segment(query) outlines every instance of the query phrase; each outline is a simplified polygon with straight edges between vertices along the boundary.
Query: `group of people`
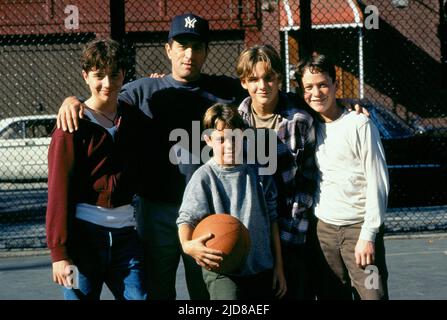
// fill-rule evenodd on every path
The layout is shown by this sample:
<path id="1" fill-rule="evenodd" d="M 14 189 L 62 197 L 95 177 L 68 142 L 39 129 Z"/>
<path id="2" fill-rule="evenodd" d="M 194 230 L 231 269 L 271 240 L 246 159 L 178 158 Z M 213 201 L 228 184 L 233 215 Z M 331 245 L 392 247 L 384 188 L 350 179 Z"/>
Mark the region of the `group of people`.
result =
<path id="1" fill-rule="evenodd" d="M 279 54 L 270 45 L 258 45 L 244 50 L 239 56 L 236 68 L 237 78 L 202 74 L 201 70 L 209 51 L 209 26 L 206 20 L 191 13 L 173 17 L 165 50 L 171 62 L 171 73 L 162 77 L 145 77 L 123 85 L 126 55 L 114 40 L 96 40 L 87 44 L 81 56 L 82 73 L 92 95 L 82 103 L 75 97 L 66 98 L 59 111 L 57 128 L 53 134 L 48 156 L 49 175 L 48 182 L 47 237 L 53 263 L 53 280 L 63 286 L 65 299 L 99 299 L 102 286 L 106 283 L 117 299 L 139 299 L 172 300 L 176 298 L 175 283 L 179 260 L 183 259 L 188 290 L 191 299 L 353 299 L 387 299 L 387 273 L 383 240 L 383 224 L 389 186 L 384 153 L 377 130 L 367 116 L 349 111 L 335 99 L 337 84 L 334 66 L 325 55 L 316 53 L 300 62 L 295 73 L 301 94 L 281 92 L 283 69 Z M 236 216 L 248 229 L 252 243 L 248 257 L 239 269 L 225 274 L 214 271 L 224 257 L 222 252 L 205 246 L 212 234 L 192 240 L 193 229 L 206 215 L 224 212 Z M 276 150 L 268 150 L 275 156 L 276 170 L 272 175 L 261 174 L 261 164 L 246 162 L 244 146 L 238 146 L 232 133 L 236 130 L 253 130 L 255 139 L 265 129 L 274 135 Z M 194 138 L 194 124 L 199 120 L 206 132 L 199 144 L 212 149 L 212 158 L 201 164 L 201 150 L 185 149 L 172 141 L 171 132 L 180 128 Z M 70 287 L 69 273 L 73 264 L 78 269 L 77 287 Z"/>

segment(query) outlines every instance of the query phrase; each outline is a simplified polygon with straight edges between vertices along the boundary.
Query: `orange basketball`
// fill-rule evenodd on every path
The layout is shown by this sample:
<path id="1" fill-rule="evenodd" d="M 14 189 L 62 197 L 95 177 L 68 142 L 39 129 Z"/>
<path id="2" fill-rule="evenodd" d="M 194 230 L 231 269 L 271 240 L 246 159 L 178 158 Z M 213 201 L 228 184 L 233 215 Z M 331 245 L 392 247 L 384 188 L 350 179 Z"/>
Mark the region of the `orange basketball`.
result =
<path id="1" fill-rule="evenodd" d="M 206 246 L 213 249 L 220 250 L 224 253 L 222 261 L 219 268 L 213 269 L 213 271 L 221 273 L 229 273 L 240 267 L 245 261 L 250 249 L 250 238 L 248 230 L 241 222 L 239 219 L 228 214 L 211 214 L 202 220 L 196 227 L 193 232 L 192 239 L 211 233 L 215 236 L 206 242 Z"/>

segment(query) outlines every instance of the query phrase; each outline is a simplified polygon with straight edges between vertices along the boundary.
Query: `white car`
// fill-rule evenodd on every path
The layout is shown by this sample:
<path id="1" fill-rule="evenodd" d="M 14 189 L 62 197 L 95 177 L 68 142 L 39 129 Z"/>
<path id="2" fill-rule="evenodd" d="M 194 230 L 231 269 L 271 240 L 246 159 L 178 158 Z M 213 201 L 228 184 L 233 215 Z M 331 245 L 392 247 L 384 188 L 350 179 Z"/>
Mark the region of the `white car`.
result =
<path id="1" fill-rule="evenodd" d="M 51 134 L 56 122 L 56 115 L 33 115 L 26 116 L 7 118 L 0 120 L 0 181 L 31 181 L 46 180 L 48 176 L 47 161 L 48 148 L 51 140 Z"/>

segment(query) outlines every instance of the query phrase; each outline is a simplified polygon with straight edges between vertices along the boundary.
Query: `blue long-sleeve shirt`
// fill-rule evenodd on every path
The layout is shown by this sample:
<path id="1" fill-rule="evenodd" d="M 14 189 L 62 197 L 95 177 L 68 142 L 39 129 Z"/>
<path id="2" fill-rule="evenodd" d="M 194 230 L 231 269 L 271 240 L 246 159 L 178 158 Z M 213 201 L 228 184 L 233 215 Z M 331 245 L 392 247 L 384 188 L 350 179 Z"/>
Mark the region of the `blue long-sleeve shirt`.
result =
<path id="1" fill-rule="evenodd" d="M 187 82 L 176 81 L 170 74 L 160 78 L 142 78 L 126 84 L 122 89 L 119 96 L 119 100 L 138 107 L 147 115 L 154 119 L 152 123 L 156 135 L 157 145 L 149 144 L 142 146 L 153 151 L 151 162 L 156 163 L 158 176 L 154 176 L 154 172 L 151 172 L 152 176 L 147 177 L 148 181 L 156 182 L 156 188 L 148 188 L 146 193 L 141 196 L 151 200 L 167 202 L 176 205 L 180 204 L 186 185 L 194 172 L 202 163 L 185 163 L 177 164 L 170 161 L 169 155 L 174 145 L 178 144 L 178 141 L 170 141 L 169 136 L 176 129 L 184 130 L 189 140 L 187 153 L 193 154 L 192 146 L 198 141 L 201 150 L 204 145 L 200 136 L 195 135 L 193 131 L 193 121 L 200 125 L 205 111 L 216 102 L 237 104 L 246 96 L 246 92 L 240 84 L 239 79 L 223 76 L 201 74 L 197 81 Z M 200 160 L 200 153 L 193 155 Z M 146 140 L 143 136 L 142 141 Z"/>

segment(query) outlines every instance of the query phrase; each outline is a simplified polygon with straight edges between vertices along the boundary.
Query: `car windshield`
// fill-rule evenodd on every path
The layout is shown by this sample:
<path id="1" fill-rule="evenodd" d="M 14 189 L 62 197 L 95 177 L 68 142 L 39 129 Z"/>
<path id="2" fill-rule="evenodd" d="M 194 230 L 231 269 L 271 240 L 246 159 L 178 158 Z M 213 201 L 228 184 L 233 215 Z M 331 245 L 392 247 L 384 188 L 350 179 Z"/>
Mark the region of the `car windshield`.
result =
<path id="1" fill-rule="evenodd" d="M 20 139 L 24 138 L 23 122 L 15 122 L 10 124 L 10 125 L 0 132 L 0 139 Z"/>
<path id="2" fill-rule="evenodd" d="M 51 119 L 39 119 L 37 120 L 30 120 L 26 121 L 25 126 L 25 134 L 26 138 L 42 138 L 49 137 L 51 134 L 52 129 L 54 126 L 55 120 Z"/>
<path id="3" fill-rule="evenodd" d="M 36 119 L 30 119 L 18 120 L 10 123 L 4 126 L 4 128 L 0 130 L 0 139 L 25 139 L 46 138 L 51 136 L 51 133 L 55 125 L 56 120 L 52 118 L 48 119 L 42 118 L 38 118 Z"/>
<path id="4" fill-rule="evenodd" d="M 376 106 L 367 106 L 369 113 L 372 120 L 378 129 L 380 133 L 382 138 L 386 139 L 399 138 L 403 138 L 415 135 L 410 126 L 401 119 L 396 115 L 383 108 L 380 108 Z"/>

